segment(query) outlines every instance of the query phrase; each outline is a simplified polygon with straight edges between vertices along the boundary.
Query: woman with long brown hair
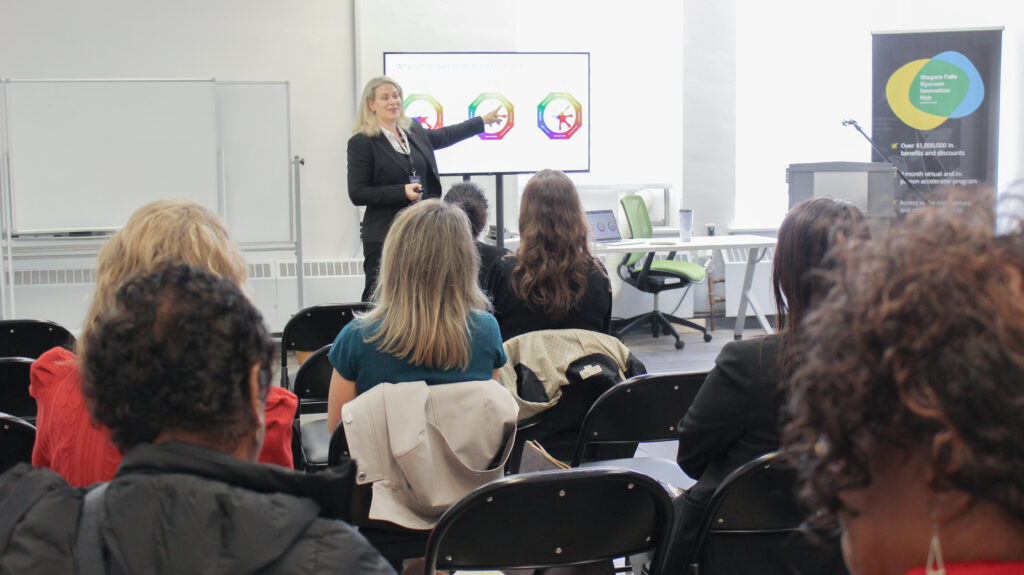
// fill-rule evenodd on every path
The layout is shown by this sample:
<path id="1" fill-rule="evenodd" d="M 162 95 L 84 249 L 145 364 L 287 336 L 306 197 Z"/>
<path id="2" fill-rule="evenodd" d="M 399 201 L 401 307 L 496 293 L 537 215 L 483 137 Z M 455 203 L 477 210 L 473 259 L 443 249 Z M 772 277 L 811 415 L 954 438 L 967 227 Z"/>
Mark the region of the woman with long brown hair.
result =
<path id="1" fill-rule="evenodd" d="M 781 442 L 779 424 L 780 402 L 785 399 L 778 383 L 789 370 L 785 357 L 801 330 L 801 321 L 825 294 L 825 287 L 818 274 L 830 266 L 829 253 L 847 238 L 865 236 L 869 233 L 860 210 L 848 202 L 815 197 L 793 207 L 781 223 L 773 262 L 773 284 L 776 302 L 779 331 L 773 335 L 732 342 L 723 347 L 693 403 L 679 424 L 678 463 L 687 475 L 698 480 L 692 488 L 676 500 L 678 543 L 669 556 L 672 565 L 684 565 L 710 497 L 721 482 L 730 472 L 760 455 L 777 450 Z"/>
<path id="2" fill-rule="evenodd" d="M 488 283 L 503 340 L 537 330 L 575 328 L 608 333 L 611 314 L 611 291 L 609 279 L 603 267 L 590 251 L 587 226 L 584 213 L 574 184 L 564 173 L 554 170 L 542 170 L 533 176 L 526 185 L 521 204 L 519 222 L 521 243 L 513 256 L 506 256 L 495 269 Z"/>

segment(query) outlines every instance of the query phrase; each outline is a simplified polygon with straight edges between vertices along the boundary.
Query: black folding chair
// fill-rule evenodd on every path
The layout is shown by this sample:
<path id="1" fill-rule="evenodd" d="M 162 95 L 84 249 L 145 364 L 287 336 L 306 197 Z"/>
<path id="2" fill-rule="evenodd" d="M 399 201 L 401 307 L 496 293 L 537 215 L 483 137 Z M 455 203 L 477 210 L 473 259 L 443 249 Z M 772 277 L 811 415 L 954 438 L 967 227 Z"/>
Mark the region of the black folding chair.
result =
<path id="1" fill-rule="evenodd" d="M 387 521 L 369 519 L 368 515 L 372 494 L 372 483 L 354 486 L 353 495 L 351 524 L 359 527 L 360 532 L 397 571 L 401 571 L 404 560 L 424 556 L 427 540 L 430 531 L 409 529 Z M 351 460 L 344 424 L 339 424 L 331 436 L 327 464 L 329 468 Z"/>
<path id="2" fill-rule="evenodd" d="M 750 462 L 731 473 L 719 486 L 711 498 L 688 570 L 689 575 L 743 575 L 754 572 L 771 575 L 803 575 L 845 573 L 837 537 L 812 542 L 801 529 L 805 514 L 795 499 L 795 473 L 781 464 L 778 453 L 768 453 Z"/>
<path id="3" fill-rule="evenodd" d="M 368 310 L 368 303 L 351 303 L 349 304 L 324 304 L 308 307 L 298 312 L 289 319 L 282 332 L 281 343 L 281 386 L 287 389 L 294 389 L 289 383 L 287 364 L 288 353 L 311 353 L 333 342 L 342 328 L 354 319 L 354 313 Z"/>
<path id="4" fill-rule="evenodd" d="M 425 573 L 431 575 L 437 570 L 498 570 L 518 568 L 538 568 L 573 565 L 613 559 L 651 550 L 660 561 L 671 528 L 672 508 L 668 495 L 655 480 L 633 471 L 607 468 L 592 468 L 530 473 L 508 476 L 480 487 L 447 510 L 431 533 L 427 547 Z"/>
<path id="5" fill-rule="evenodd" d="M 692 483 L 674 460 L 655 458 L 634 458 L 583 462 L 588 446 L 596 444 L 624 444 L 673 440 L 678 438 L 677 424 L 689 408 L 706 376 L 706 372 L 679 373 L 643 374 L 619 383 L 604 393 L 592 406 L 586 416 L 578 436 L 575 453 L 571 463 L 573 467 L 592 465 L 614 465 L 636 470 L 654 477 L 674 488 L 673 493 Z"/>
<path id="6" fill-rule="evenodd" d="M 30 463 L 36 434 L 35 426 L 20 418 L 4 413 L 0 413 L 0 473 L 4 472 L 18 463 Z"/>
<path id="7" fill-rule="evenodd" d="M 53 347 L 64 346 L 72 347 L 76 340 L 67 329 L 53 322 L 45 320 L 20 319 L 18 320 L 0 320 L 0 357 L 22 357 L 34 359 Z"/>
<path id="8" fill-rule="evenodd" d="M 30 376 L 30 369 L 34 360 L 21 357 L 2 357 L 0 361 L 0 411 L 23 419 L 34 424 L 37 412 L 37 405 L 35 399 L 29 394 Z"/>
<path id="9" fill-rule="evenodd" d="M 326 416 L 328 403 L 328 396 L 333 368 L 327 356 L 332 345 L 328 344 L 315 351 L 299 368 L 295 375 L 294 390 L 299 402 L 293 426 L 293 457 L 296 470 L 317 471 L 324 469 L 327 465 L 330 436 L 327 426 Z M 326 417 L 301 423 L 300 416 L 310 414 L 322 414 Z"/>
<path id="10" fill-rule="evenodd" d="M 521 422 L 514 447 L 506 469 L 508 473 L 517 473 L 525 442 L 532 440 L 540 443 L 549 454 L 562 461 L 569 461 L 573 455 L 580 427 L 590 408 L 600 396 L 620 382 L 620 372 L 627 378 L 646 373 L 644 364 L 630 352 L 623 363 L 612 355 L 594 352 L 579 356 L 570 355 L 564 373 L 568 383 L 560 388 L 561 397 L 549 408 Z M 517 394 L 528 401 L 548 402 L 546 391 L 539 396 L 533 387 L 542 385 L 530 369 L 534 358 L 519 357 L 506 345 L 511 367 L 515 367 Z M 635 450 L 635 445 L 603 446 L 599 453 L 592 449 L 588 454 L 589 459 L 630 456 Z M 520 336 L 524 338 L 564 336 L 571 330 L 545 330 Z M 605 334 L 590 334 L 595 337 L 607 339 L 609 347 L 622 346 L 621 342 Z M 547 359 L 557 362 L 563 360 L 548 354 Z"/>

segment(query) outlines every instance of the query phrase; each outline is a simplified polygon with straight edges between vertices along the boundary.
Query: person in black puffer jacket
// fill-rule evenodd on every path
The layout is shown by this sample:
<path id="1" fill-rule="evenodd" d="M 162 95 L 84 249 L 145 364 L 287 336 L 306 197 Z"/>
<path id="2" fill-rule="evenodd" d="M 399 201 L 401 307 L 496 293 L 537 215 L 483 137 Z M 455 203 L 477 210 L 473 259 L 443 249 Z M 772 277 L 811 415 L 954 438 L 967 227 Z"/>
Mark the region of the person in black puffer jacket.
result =
<path id="1" fill-rule="evenodd" d="M 306 475 L 254 462 L 262 444 L 265 402 L 274 348 L 259 313 L 235 285 L 197 268 L 177 264 L 127 282 L 118 291 L 115 308 L 87 335 L 87 352 L 79 358 L 84 392 L 92 417 L 110 429 L 114 443 L 126 454 L 117 474 L 99 498 L 96 529 L 83 529 L 82 534 L 96 533 L 100 573 L 395 573 L 355 529 L 338 519 L 348 516 L 354 467 L 339 467 L 322 474 Z M 81 573 L 82 547 L 76 546 L 86 490 L 71 487 L 54 472 L 21 464 L 0 477 L 0 573 Z"/>

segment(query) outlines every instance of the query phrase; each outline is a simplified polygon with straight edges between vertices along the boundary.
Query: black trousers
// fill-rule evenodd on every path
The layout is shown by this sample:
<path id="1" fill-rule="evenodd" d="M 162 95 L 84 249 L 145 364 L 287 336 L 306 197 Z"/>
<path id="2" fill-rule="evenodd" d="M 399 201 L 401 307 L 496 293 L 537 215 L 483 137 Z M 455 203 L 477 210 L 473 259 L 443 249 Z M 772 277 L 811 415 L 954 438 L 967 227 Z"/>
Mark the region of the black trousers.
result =
<path id="1" fill-rule="evenodd" d="M 364 264 L 365 283 L 361 298 L 361 302 L 369 302 L 371 295 L 379 274 L 379 270 L 382 252 L 383 242 L 363 242 Z"/>

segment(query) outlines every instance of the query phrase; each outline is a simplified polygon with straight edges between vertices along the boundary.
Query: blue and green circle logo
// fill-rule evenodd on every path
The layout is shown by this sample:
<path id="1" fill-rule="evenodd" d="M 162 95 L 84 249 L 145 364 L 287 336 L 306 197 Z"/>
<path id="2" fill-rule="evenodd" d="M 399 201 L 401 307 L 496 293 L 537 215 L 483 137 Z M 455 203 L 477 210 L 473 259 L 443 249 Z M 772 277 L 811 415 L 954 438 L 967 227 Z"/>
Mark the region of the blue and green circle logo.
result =
<path id="1" fill-rule="evenodd" d="M 886 99 L 894 114 L 907 125 L 918 130 L 931 130 L 941 125 L 949 118 L 961 118 L 969 115 L 978 109 L 984 98 L 985 89 L 979 72 L 966 56 L 954 51 L 945 51 L 931 58 L 912 61 L 899 68 L 890 77 L 886 85 Z"/>

